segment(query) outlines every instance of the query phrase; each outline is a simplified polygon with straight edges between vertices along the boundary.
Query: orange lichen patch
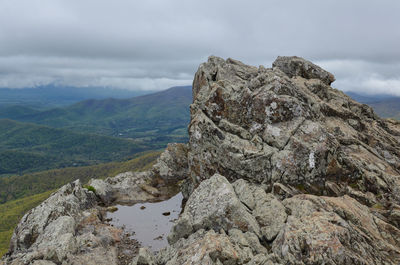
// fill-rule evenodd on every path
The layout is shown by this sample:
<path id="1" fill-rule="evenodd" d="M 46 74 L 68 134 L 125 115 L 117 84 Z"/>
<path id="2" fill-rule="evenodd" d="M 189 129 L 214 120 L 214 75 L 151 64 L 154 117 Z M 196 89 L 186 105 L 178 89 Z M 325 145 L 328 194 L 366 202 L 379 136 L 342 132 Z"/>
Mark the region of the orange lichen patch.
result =
<path id="1" fill-rule="evenodd" d="M 115 243 L 116 242 L 120 242 L 122 237 L 123 230 L 118 228 L 113 227 L 109 227 L 109 230 L 112 237 Z"/>
<path id="2" fill-rule="evenodd" d="M 326 172 L 327 176 L 337 177 L 343 175 L 343 170 L 337 162 L 337 160 L 336 159 L 332 159 L 329 163 L 327 167 Z"/>
<path id="3" fill-rule="evenodd" d="M 89 215 L 83 218 L 78 224 L 78 229 L 89 225 L 96 225 L 101 223 L 100 219 L 99 218 L 99 213 L 97 209 L 92 209 Z"/>

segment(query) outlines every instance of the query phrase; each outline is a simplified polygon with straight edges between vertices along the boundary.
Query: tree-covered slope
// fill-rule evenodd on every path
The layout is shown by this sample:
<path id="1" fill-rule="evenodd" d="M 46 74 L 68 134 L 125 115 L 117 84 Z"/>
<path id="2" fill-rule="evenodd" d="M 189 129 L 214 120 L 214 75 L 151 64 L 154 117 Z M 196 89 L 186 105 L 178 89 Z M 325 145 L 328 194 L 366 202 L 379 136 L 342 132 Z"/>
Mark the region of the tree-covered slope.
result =
<path id="1" fill-rule="evenodd" d="M 112 161 L 125 160 L 139 152 L 158 148 L 158 145 L 146 145 L 135 142 L 131 140 L 85 133 L 78 133 L 63 129 L 58 129 L 45 126 L 28 123 L 23 123 L 1 118 L 0 123 L 0 175 L 5 174 L 20 174 L 26 172 L 31 172 L 57 168 L 76 166 L 90 165 Z"/>

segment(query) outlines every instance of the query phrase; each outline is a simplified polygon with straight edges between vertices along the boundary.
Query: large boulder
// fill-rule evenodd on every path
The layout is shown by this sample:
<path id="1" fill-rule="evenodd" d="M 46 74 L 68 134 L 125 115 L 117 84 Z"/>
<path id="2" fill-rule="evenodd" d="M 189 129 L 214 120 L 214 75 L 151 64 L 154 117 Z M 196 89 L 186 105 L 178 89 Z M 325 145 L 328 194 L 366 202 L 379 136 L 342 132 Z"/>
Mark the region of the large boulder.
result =
<path id="1" fill-rule="evenodd" d="M 223 230 L 227 232 L 231 229 L 237 228 L 243 231 L 250 231 L 260 236 L 260 228 L 256 220 L 239 200 L 236 195 L 233 187 L 223 176 L 216 174 L 209 179 L 201 183 L 199 187 L 192 194 L 186 204 L 183 212 L 175 225 L 174 225 L 168 238 L 170 243 L 174 243 L 179 239 L 183 237 L 187 237 L 198 230 L 205 229 L 212 229 L 216 231 Z"/>

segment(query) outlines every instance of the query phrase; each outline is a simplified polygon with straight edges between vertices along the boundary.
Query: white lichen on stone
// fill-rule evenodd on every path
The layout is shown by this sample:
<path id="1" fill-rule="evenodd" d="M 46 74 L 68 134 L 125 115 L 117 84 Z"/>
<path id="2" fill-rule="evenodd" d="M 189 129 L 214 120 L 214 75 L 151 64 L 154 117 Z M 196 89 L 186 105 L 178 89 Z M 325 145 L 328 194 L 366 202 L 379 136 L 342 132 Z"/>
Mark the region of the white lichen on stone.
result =
<path id="1" fill-rule="evenodd" d="M 262 128 L 262 125 L 256 122 L 253 122 L 251 128 L 250 127 L 250 132 L 252 133 Z"/>
<path id="2" fill-rule="evenodd" d="M 311 169 L 315 168 L 315 157 L 314 152 L 311 152 L 309 156 L 309 166 Z"/>
<path id="3" fill-rule="evenodd" d="M 279 137 L 280 135 L 281 129 L 278 127 L 272 126 L 268 124 L 267 127 L 268 134 L 269 132 L 272 136 L 276 137 Z"/>
<path id="4" fill-rule="evenodd" d="M 201 139 L 202 135 L 199 130 L 194 130 L 193 135 L 194 139 L 199 140 Z"/>

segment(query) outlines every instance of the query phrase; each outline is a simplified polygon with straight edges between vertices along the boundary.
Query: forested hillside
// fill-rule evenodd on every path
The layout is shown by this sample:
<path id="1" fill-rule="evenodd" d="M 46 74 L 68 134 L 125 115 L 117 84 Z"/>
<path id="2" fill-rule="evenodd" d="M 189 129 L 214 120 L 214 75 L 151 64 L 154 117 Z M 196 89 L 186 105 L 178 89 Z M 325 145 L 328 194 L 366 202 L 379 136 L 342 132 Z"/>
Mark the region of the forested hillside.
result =
<path id="1" fill-rule="evenodd" d="M 145 145 L 128 139 L 122 139 L 91 134 L 78 133 L 63 129 L 58 129 L 45 126 L 18 122 L 6 119 L 0 119 L 0 175 L 9 174 L 19 174 L 57 168 L 90 165 L 112 161 L 118 161 L 125 160 L 139 152 L 160 148 L 162 146 L 155 144 L 153 145 L 149 144 Z"/>

